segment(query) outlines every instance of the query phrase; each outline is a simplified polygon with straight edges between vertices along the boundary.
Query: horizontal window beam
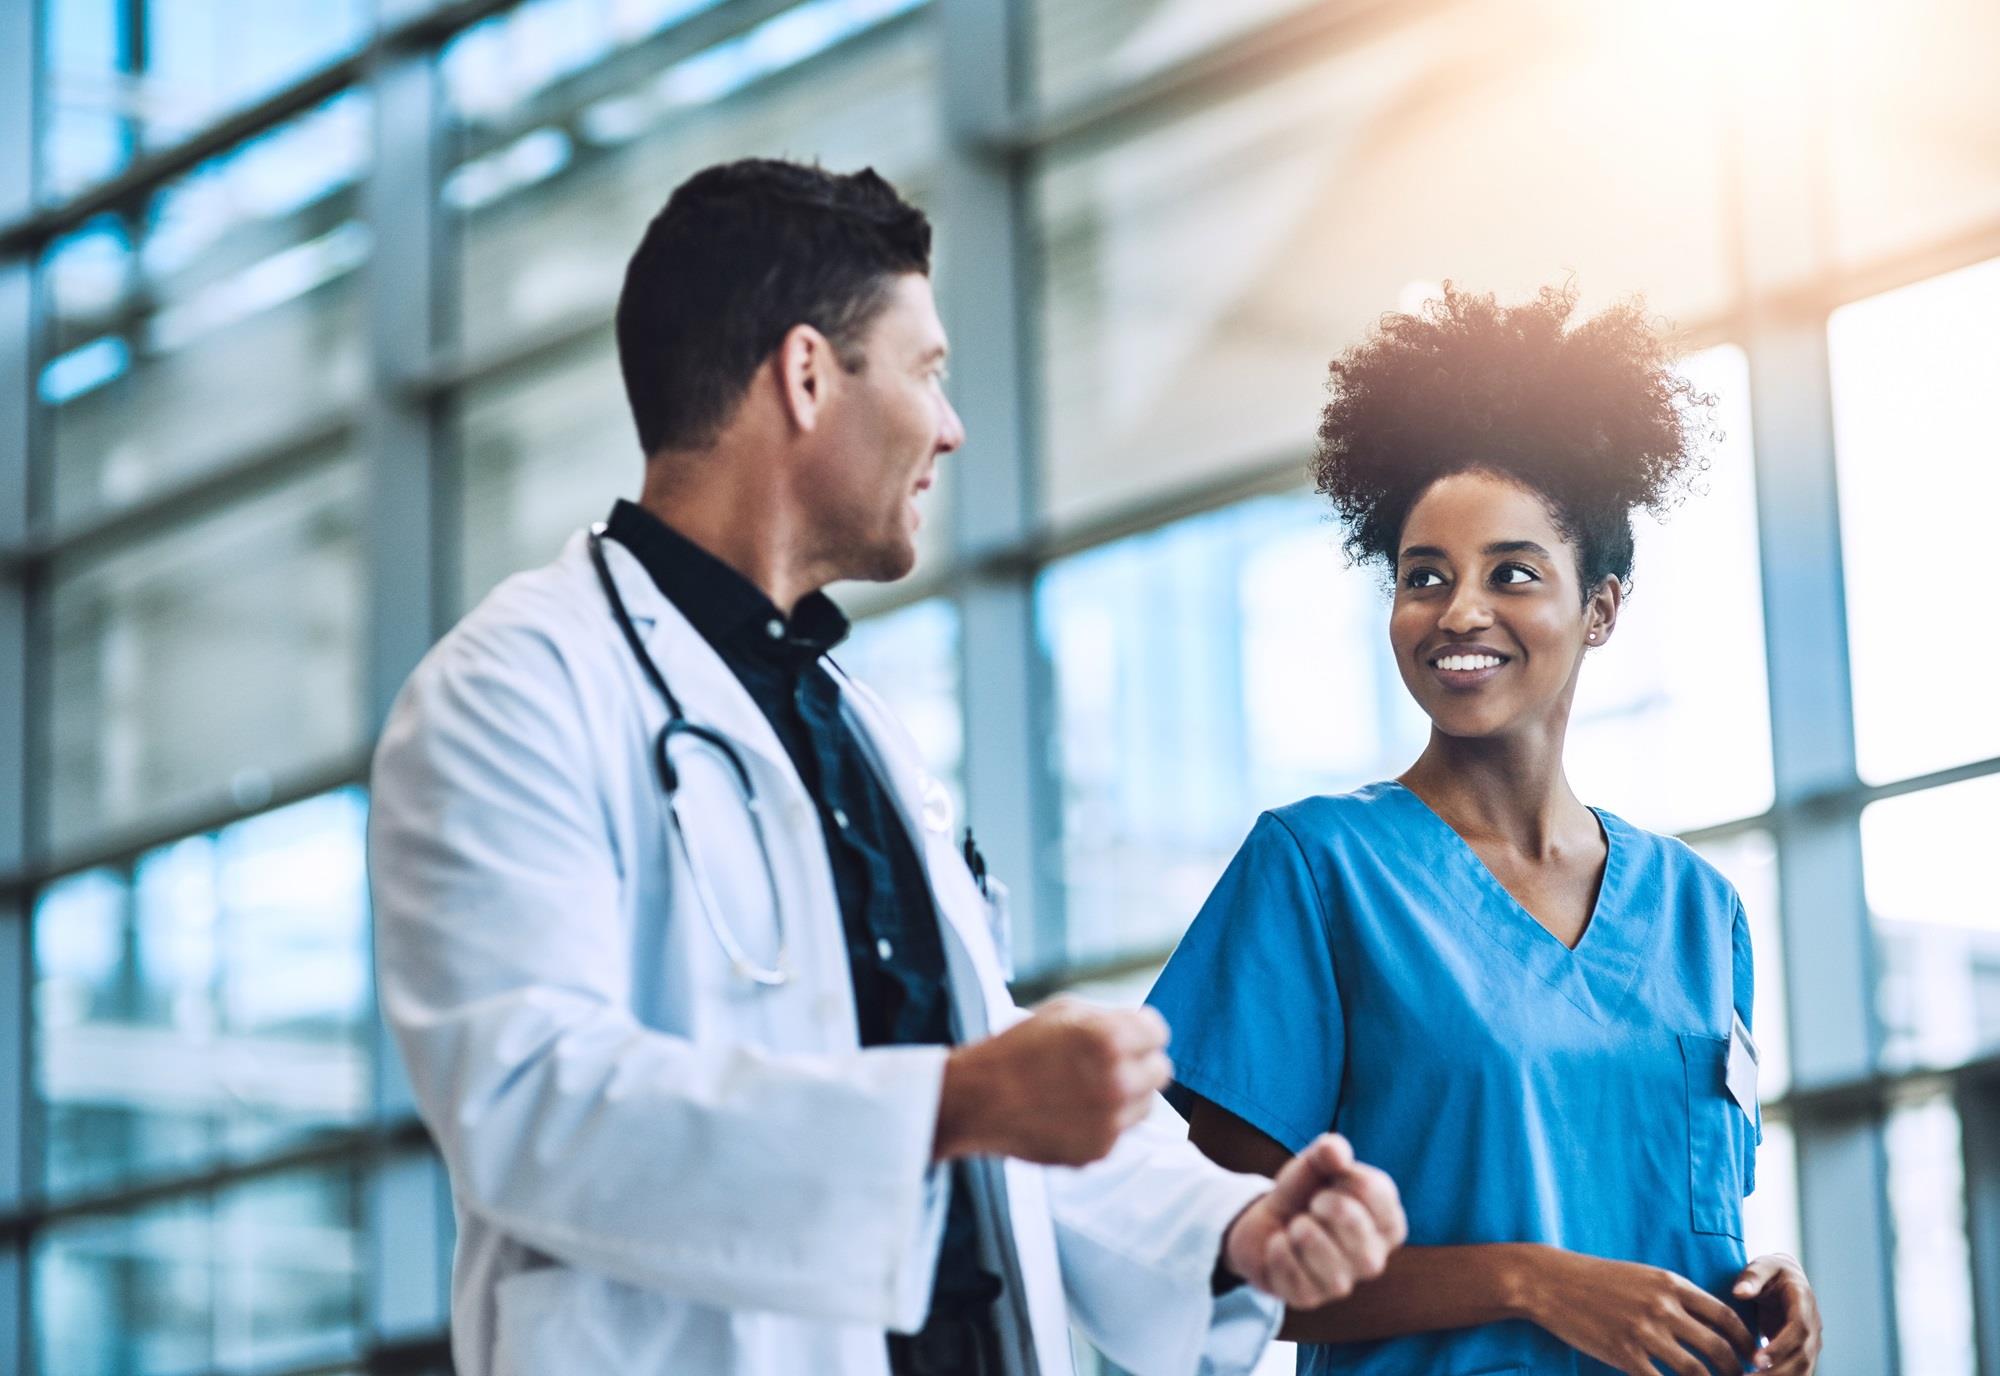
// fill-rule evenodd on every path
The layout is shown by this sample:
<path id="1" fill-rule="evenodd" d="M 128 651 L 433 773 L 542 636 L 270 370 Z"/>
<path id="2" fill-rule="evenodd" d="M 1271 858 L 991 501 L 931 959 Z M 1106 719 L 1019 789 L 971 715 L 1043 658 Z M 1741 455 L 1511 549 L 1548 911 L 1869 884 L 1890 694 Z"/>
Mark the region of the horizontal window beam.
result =
<path id="1" fill-rule="evenodd" d="M 411 1115 L 391 1122 L 336 1132 L 303 1146 L 249 1160 L 221 1163 L 204 1170 L 165 1175 L 83 1195 L 54 1200 L 32 1199 L 12 1213 L 0 1216 L 0 1244 L 68 1219 L 124 1212 L 193 1195 L 209 1193 L 282 1173 L 328 1166 L 364 1165 L 401 1153 L 429 1149 L 430 1137 L 419 1119 Z"/>

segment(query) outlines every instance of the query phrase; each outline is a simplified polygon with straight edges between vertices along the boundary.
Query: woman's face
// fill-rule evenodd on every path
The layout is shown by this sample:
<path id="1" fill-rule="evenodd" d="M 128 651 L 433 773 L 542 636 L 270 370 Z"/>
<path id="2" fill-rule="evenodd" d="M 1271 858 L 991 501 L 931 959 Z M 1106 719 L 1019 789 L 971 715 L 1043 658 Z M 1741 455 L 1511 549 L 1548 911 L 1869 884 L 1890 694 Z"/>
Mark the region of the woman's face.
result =
<path id="1" fill-rule="evenodd" d="M 1491 738 L 1538 726 L 1564 727 L 1583 650 L 1608 639 L 1620 599 L 1617 580 L 1606 580 L 1586 602 L 1579 579 L 1577 549 L 1562 535 L 1542 498 L 1523 486 L 1491 474 L 1467 472 L 1435 482 L 1410 509 L 1399 543 L 1390 636 L 1399 671 L 1410 692 L 1440 732 L 1454 737 Z"/>

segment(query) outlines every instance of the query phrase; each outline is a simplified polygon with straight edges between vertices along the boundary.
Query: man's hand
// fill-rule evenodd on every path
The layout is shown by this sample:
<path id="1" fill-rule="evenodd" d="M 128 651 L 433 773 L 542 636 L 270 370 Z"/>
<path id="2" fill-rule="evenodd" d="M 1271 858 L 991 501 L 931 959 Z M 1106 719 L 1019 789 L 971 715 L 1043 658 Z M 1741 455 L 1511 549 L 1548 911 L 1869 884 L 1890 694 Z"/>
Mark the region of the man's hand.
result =
<path id="1" fill-rule="evenodd" d="M 955 1049 L 947 1059 L 933 1153 L 938 1161 L 977 1155 L 1007 1156 L 1042 1164 L 1080 1166 L 1107 1156 L 1122 1132 L 1148 1115 L 1152 1096 L 1172 1080 L 1172 1067 L 1164 1052 L 1169 1029 L 1153 1009 L 1117 1010 L 1098 1008 L 1071 998 L 1056 998 L 1002 1034 Z"/>
<path id="2" fill-rule="evenodd" d="M 1757 1353 L 1756 1366 L 1777 1376 L 1811 1376 L 1822 1349 L 1822 1325 L 1815 1295 L 1799 1263 L 1788 1255 L 1775 1254 L 1758 1257 L 1747 1266 L 1732 1288 L 1735 1298 L 1756 1303 L 1759 1328 L 1769 1344 Z"/>
<path id="3" fill-rule="evenodd" d="M 1250 1205 L 1232 1224 L 1223 1242 L 1223 1265 L 1243 1280 L 1294 1308 L 1312 1308 L 1348 1296 L 1357 1284 L 1381 1275 L 1389 1254 L 1407 1237 L 1407 1225 L 1395 1184 L 1377 1168 L 1358 1163 L 1346 1139 L 1329 1133 L 1318 1138 L 1279 1170 L 1273 1189 Z"/>

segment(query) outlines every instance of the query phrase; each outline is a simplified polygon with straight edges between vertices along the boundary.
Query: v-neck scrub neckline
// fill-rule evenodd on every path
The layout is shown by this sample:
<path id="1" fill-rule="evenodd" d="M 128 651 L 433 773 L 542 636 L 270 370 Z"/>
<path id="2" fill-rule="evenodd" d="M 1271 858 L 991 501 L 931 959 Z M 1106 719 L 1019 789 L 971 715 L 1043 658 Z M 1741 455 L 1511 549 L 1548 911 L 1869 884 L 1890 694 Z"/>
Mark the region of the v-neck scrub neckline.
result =
<path id="1" fill-rule="evenodd" d="M 1461 834 L 1406 784 L 1391 780 L 1357 792 L 1359 798 L 1379 790 L 1382 804 L 1401 807 L 1410 814 L 1409 828 L 1419 835 L 1427 828 L 1435 834 L 1435 855 L 1461 878 L 1453 888 L 1463 911 L 1512 957 L 1594 1019 L 1603 1022 L 1614 1014 L 1640 967 L 1640 955 L 1653 911 L 1627 894 L 1627 856 L 1637 832 L 1613 813 L 1591 806 L 1608 844 L 1605 865 L 1588 923 L 1576 947 L 1568 947 L 1519 902 Z"/>
<path id="2" fill-rule="evenodd" d="M 1741 1200 L 1753 1185 L 1758 1123 L 1729 1097 L 1724 1080 L 1732 1015 L 1751 1025 L 1753 976 L 1747 923 L 1733 888 L 1686 846 L 1594 809 L 1608 841 L 1604 875 L 1585 937 L 1571 950 L 1523 909 L 1465 840 L 1406 786 L 1385 781 L 1344 795 L 1309 798 L 1261 816 L 1168 962 L 1148 1000 L 1170 1023 L 1176 1079 L 1167 1096 L 1184 1114 L 1204 1098 L 1294 1151 L 1331 1129 L 1398 1182 L 1416 1246 L 1525 1241 L 1664 1267 L 1723 1299 L 1744 1261 Z M 1513 1371 L 1601 1376 L 1609 1370 L 1522 1320 L 1374 1342 L 1301 1347 L 1300 1376 L 1374 1376 Z"/>

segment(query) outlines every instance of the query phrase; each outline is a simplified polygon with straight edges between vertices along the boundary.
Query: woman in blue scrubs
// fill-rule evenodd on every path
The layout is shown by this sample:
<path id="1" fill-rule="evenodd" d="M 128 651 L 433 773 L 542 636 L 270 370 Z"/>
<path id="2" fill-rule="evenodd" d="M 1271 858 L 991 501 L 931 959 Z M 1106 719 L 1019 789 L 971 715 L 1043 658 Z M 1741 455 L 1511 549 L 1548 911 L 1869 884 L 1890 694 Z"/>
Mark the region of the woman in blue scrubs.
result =
<path id="1" fill-rule="evenodd" d="M 1636 307 L 1572 325 L 1573 295 L 1553 291 L 1514 309 L 1451 290 L 1421 316 L 1387 316 L 1375 336 L 1334 363 L 1314 473 L 1349 528 L 1348 551 L 1394 577 L 1390 640 L 1403 682 L 1433 723 L 1428 746 L 1402 776 L 1343 795 L 1309 798 L 1261 816 L 1149 996 L 1173 1027 L 1174 1091 L 1196 1144 L 1224 1166 L 1269 1172 L 1329 1127 L 1397 1180 L 1410 1222 L 1409 1244 L 1345 1300 L 1287 1318 L 1305 1373 L 1407 1374 L 1811 1372 L 1822 1342 L 1816 1302 L 1799 1265 L 1787 1256 L 1745 1261 L 1741 1219 L 1760 1132 L 1754 1074 L 1752 956 L 1742 903 L 1727 881 L 1687 847 L 1578 801 L 1562 769 L 1566 723 L 1587 652 L 1613 634 L 1632 570 L 1632 510 L 1669 506 L 1698 469 L 1706 402 L 1681 381 Z"/>

